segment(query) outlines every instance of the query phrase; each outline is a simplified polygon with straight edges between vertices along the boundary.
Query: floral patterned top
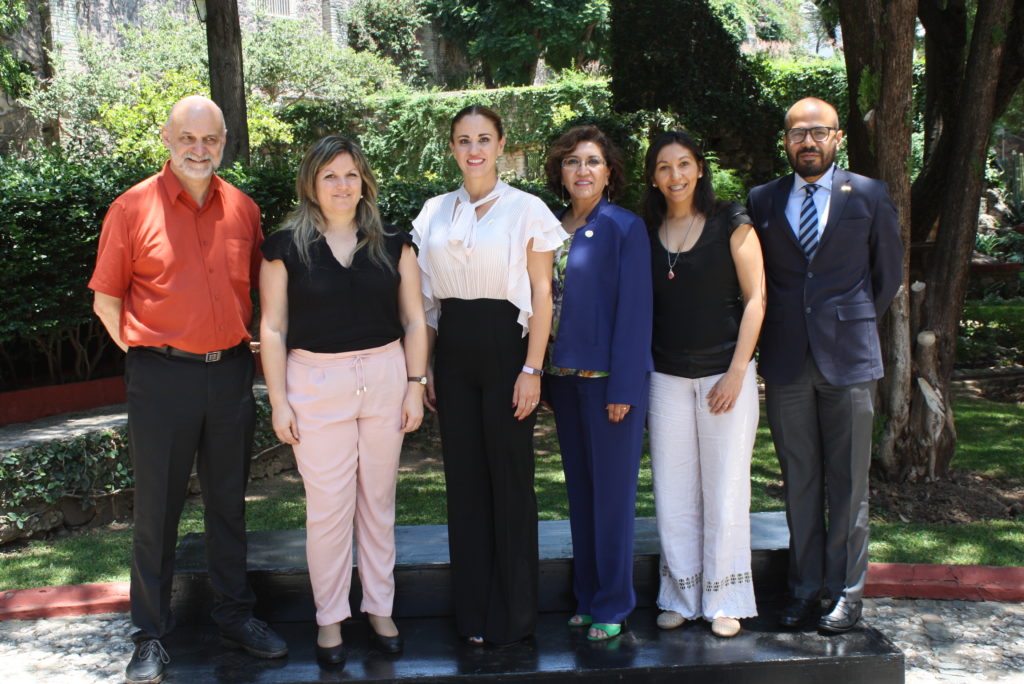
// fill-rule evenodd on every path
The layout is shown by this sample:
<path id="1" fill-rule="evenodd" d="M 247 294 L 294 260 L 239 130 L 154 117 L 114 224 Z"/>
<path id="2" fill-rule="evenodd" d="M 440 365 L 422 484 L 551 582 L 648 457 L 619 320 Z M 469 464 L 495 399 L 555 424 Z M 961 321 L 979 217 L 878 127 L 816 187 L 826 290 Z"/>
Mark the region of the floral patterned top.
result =
<path id="1" fill-rule="evenodd" d="M 548 348 L 548 360 L 552 356 L 559 323 L 565 284 L 566 267 L 570 250 L 577 231 L 568 237 L 560 246 L 555 249 L 552 288 L 553 309 L 550 338 Z M 608 377 L 609 373 L 605 371 L 600 371 L 564 368 L 553 365 L 549 361 L 546 365 L 544 370 L 547 374 L 555 376 L 576 376 L 586 378 L 597 378 Z"/>

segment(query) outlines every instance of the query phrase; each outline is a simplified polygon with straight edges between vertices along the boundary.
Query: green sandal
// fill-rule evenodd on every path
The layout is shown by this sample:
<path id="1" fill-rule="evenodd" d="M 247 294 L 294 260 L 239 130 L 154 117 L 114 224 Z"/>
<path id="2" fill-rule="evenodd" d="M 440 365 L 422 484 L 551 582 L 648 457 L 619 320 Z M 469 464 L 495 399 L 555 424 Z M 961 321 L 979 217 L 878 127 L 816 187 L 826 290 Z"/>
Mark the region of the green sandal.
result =
<path id="1" fill-rule="evenodd" d="M 591 616 L 587 614 L 574 614 L 567 622 L 568 626 L 573 628 L 582 627 L 589 627 L 593 621 Z"/>
<path id="2" fill-rule="evenodd" d="M 588 640 L 597 642 L 609 640 L 617 636 L 621 633 L 622 628 L 622 624 L 602 623 L 595 622 L 590 625 L 591 629 L 597 630 L 603 632 L 605 636 L 594 636 L 588 633 L 587 638 Z"/>

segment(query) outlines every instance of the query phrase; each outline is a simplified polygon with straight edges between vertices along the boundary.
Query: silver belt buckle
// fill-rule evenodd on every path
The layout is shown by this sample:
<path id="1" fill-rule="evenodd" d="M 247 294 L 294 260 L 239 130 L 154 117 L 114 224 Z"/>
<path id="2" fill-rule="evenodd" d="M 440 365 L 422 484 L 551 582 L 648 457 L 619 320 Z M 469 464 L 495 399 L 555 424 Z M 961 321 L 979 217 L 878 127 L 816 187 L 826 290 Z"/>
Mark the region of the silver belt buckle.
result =
<path id="1" fill-rule="evenodd" d="M 207 363 L 216 362 L 220 360 L 222 356 L 222 351 L 214 351 L 212 352 L 207 352 L 205 355 L 205 362 Z"/>

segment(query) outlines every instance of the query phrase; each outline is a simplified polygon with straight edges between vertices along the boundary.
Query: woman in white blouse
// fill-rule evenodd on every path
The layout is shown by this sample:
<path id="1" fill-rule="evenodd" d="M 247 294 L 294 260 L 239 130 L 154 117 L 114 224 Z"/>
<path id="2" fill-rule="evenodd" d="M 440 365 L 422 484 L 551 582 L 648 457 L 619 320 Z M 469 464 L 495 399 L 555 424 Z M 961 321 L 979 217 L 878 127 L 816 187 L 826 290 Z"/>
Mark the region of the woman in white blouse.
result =
<path id="1" fill-rule="evenodd" d="M 539 199 L 498 180 L 496 162 L 506 144 L 500 115 L 483 106 L 469 106 L 455 115 L 450 128 L 450 148 L 464 178 L 458 190 L 428 200 L 413 224 L 413 239 L 418 247 L 429 339 L 434 350 L 434 363 L 425 398 L 428 408 L 438 411 L 446 478 L 449 539 L 457 631 L 469 644 L 507 645 L 531 636 L 535 627 L 537 596 L 537 522 L 532 441 L 545 350 L 552 316 L 551 284 L 553 251 L 567 237 L 556 218 Z"/>

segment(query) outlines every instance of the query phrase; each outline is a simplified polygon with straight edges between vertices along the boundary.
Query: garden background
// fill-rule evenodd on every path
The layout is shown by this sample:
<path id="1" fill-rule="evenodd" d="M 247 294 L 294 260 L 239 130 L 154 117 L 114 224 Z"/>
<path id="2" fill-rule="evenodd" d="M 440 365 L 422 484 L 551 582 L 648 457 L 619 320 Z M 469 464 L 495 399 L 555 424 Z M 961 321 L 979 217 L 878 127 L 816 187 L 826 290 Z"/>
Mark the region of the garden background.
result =
<path id="1" fill-rule="evenodd" d="M 280 16 L 281 2 L 241 3 L 240 35 L 248 146 L 221 175 L 251 195 L 261 207 L 266 233 L 277 229 L 294 200 L 294 172 L 305 148 L 324 134 L 338 133 L 359 139 L 382 186 L 379 204 L 387 221 L 406 230 L 425 199 L 455 187 L 459 177 L 447 149 L 447 121 L 467 103 L 486 103 L 504 114 L 509 142 L 501 168 L 506 179 L 558 208 L 558 199 L 545 190 L 539 174 L 548 143 L 573 124 L 598 123 L 627 153 L 631 185 L 623 204 L 635 209 L 646 142 L 660 129 L 685 126 L 708 147 L 718 196 L 743 202 L 749 188 L 788 170 L 779 140 L 783 111 L 798 98 L 814 94 L 835 104 L 851 139 L 839 162 L 884 177 L 889 135 L 907 146 L 901 157 L 907 188 L 889 181 L 895 196 L 910 196 L 946 154 L 934 125 L 938 87 L 952 88 L 935 55 L 938 27 L 962 29 L 960 79 L 952 84 L 969 95 L 970 51 L 986 19 L 972 2 L 922 3 L 904 45 L 909 55 L 903 137 L 878 123 L 885 120 L 887 71 L 866 60 L 851 78 L 851 54 L 863 55 L 863 35 L 842 36 L 848 3 L 830 0 L 701 0 L 692 2 L 361 0 L 341 4 L 332 21 L 344 29 L 344 42 L 308 16 Z M 0 393 L 120 374 L 122 358 L 92 314 L 88 282 L 103 214 L 118 193 L 158 170 L 166 156 L 158 132 L 172 103 L 184 95 L 211 92 L 207 30 L 186 2 L 138 2 L 132 21 L 98 35 L 79 27 L 72 56 L 53 40 L 37 60 L 20 48 L 49 3 L 0 0 L 0 85 L 9 108 L 25 114 L 20 135 L 4 138 L 0 174 Z M 953 364 L 960 371 L 1019 368 L 1024 349 L 1024 306 L 1020 265 L 1024 260 L 1024 107 L 1019 74 L 999 72 L 1003 91 L 976 124 L 984 133 L 977 192 L 961 188 L 973 213 L 952 227 L 972 240 L 958 269 L 944 272 L 928 254 L 944 253 L 945 218 L 914 209 L 915 225 L 906 227 L 911 278 L 934 286 L 963 277 L 965 287 L 939 302 L 954 316 L 949 372 L 924 368 L 912 346 L 903 401 L 909 415 L 917 404 L 956 418 L 955 434 L 939 425 L 929 445 L 918 446 L 920 432 L 890 440 L 894 411 L 880 411 L 879 453 L 873 475 L 872 559 L 1024 565 L 1024 408 L 1019 378 L 954 398 L 950 391 Z M 82 506 L 131 488 L 131 469 L 122 432 L 113 431 L 0 453 L 0 522 L 15 539 L 45 507 L 72 498 Z M 74 530 L 65 525 L 0 549 L 0 588 L 119 579 L 128 568 L 126 524 L 93 522 Z M 436 459 L 436 435 L 429 426 L 409 441 L 399 494 L 399 523 L 443 523 L 443 481 Z M 302 527 L 302 491 L 297 476 L 286 474 L 255 486 L 249 524 L 254 528 Z M 543 517 L 566 518 L 557 445 L 546 417 L 538 431 L 538 485 Z M 780 478 L 765 427 L 761 427 L 754 467 L 754 510 L 781 510 Z M 1024 1 L 1004 0 L 1004 63 L 1019 57 Z M 891 316 L 887 328 L 921 331 L 928 307 L 913 308 L 908 286 L 906 309 Z M 637 515 L 653 515 L 646 459 Z M 258 450 L 274 448 L 263 405 Z M 182 531 L 202 529 L 195 505 L 182 522 Z M 885 25 L 868 2 L 862 19 Z M 914 453 L 916 458 L 893 462 L 892 453 Z"/>

